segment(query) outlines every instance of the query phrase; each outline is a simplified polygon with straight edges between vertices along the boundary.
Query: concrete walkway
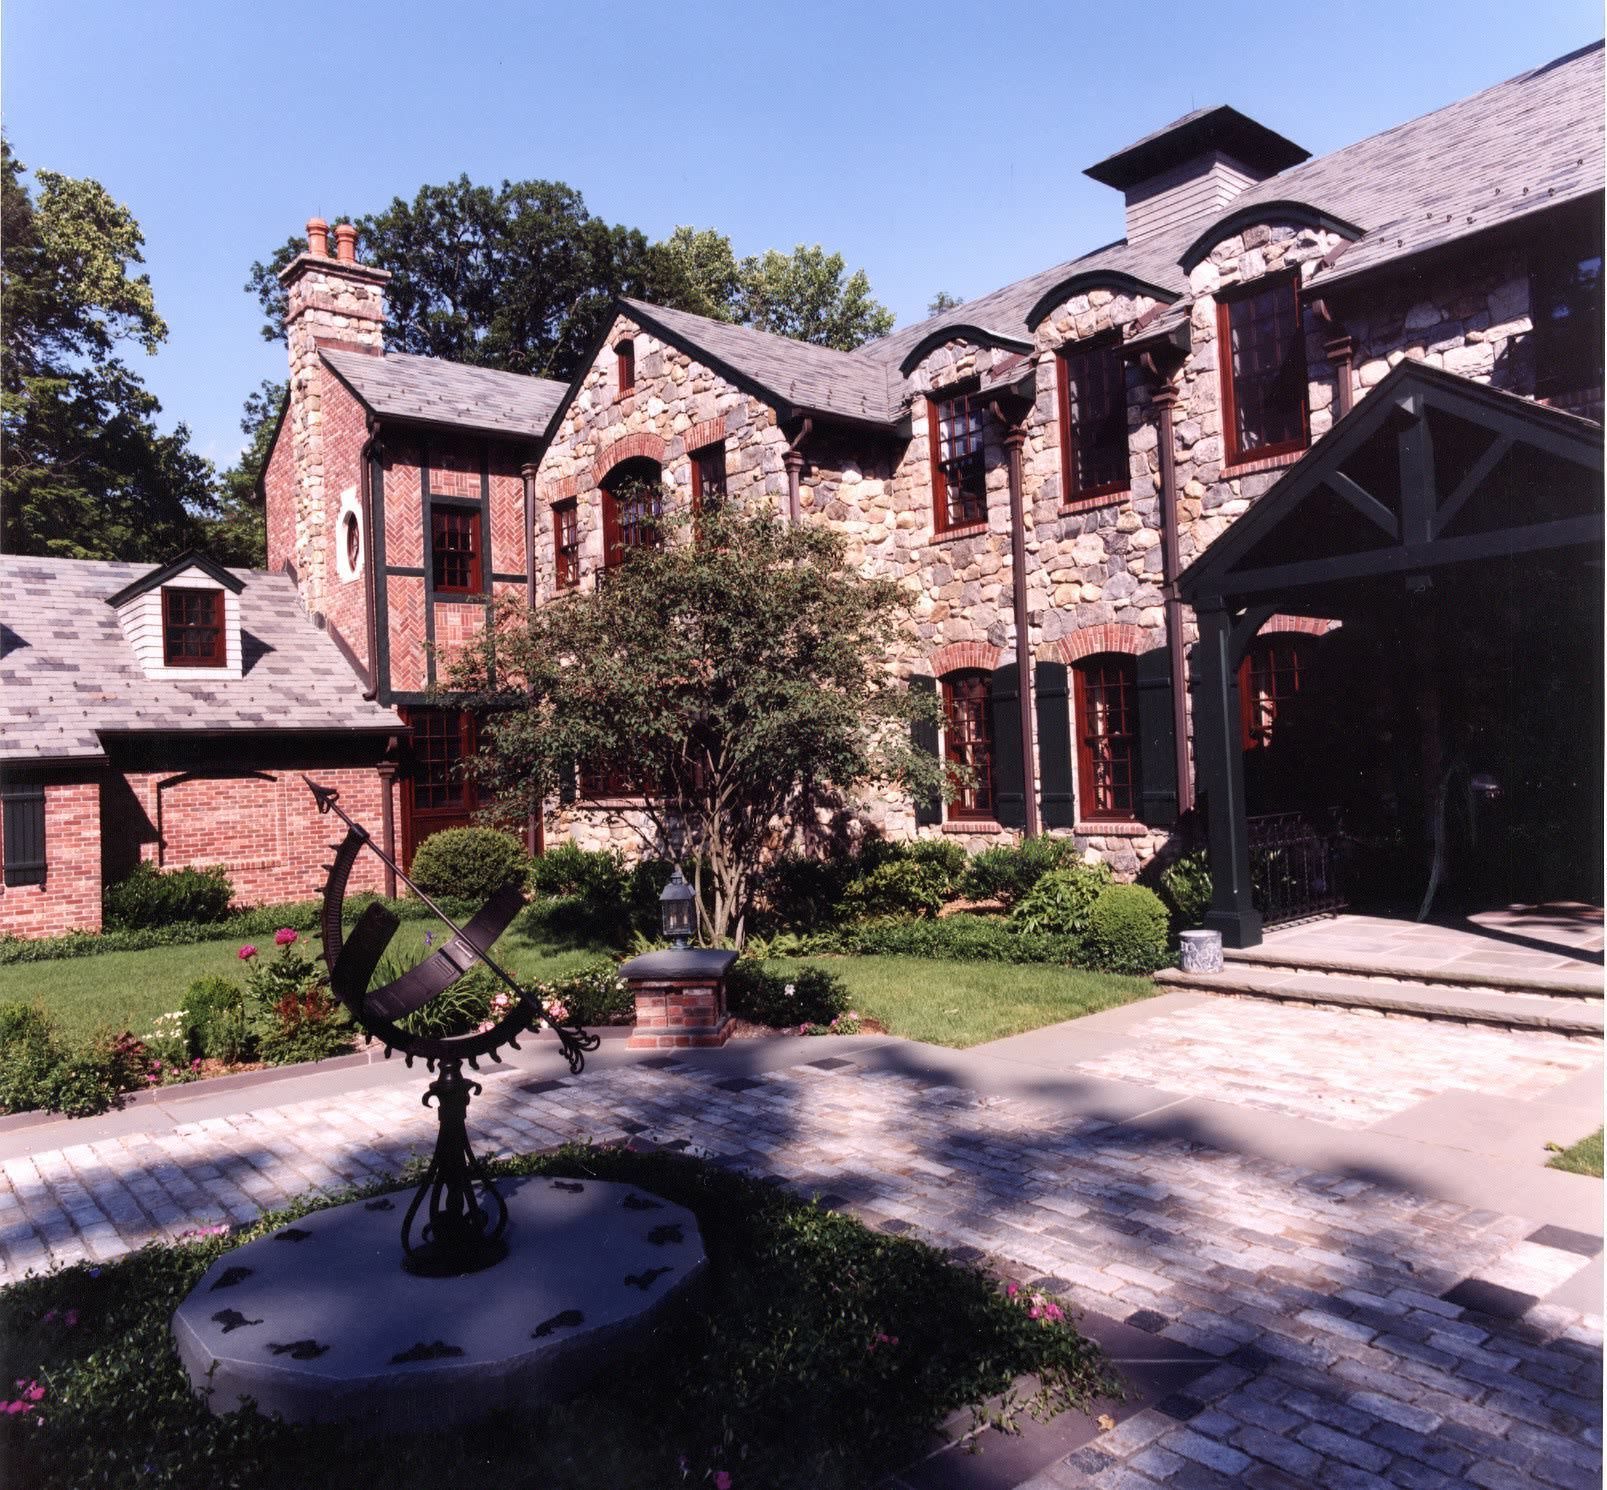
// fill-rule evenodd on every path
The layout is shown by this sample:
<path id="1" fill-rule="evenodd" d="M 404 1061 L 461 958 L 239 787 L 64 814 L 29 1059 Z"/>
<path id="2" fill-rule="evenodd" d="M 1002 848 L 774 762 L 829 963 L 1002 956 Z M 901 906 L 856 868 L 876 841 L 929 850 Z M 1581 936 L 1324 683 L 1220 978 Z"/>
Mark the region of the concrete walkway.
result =
<path id="1" fill-rule="evenodd" d="M 1600 1043 L 1175 994 L 961 1053 L 892 1039 L 754 1041 L 714 1052 L 644 1058 L 607 1039 L 582 1078 L 571 1079 L 549 1044 L 488 1079 L 470 1119 L 481 1145 L 520 1152 L 575 1138 L 668 1142 L 784 1181 L 891 1231 L 908 1231 L 1054 1289 L 1077 1306 L 1218 1362 L 1202 1377 L 1030 1475 L 1035 1487 L 1106 1486 L 1596 1486 L 1600 1475 L 1601 1182 L 1544 1169 L 1544 1141 L 1569 1142 L 1600 1122 Z M 29 1268 L 102 1257 L 205 1223 L 247 1220 L 294 1194 L 389 1175 L 433 1140 L 433 1117 L 418 1102 L 426 1077 L 393 1061 L 234 1092 L 196 1093 L 92 1120 L 0 1132 L 0 1281 Z M 908 1485 L 995 1484 L 987 1453 L 906 1478 Z"/>

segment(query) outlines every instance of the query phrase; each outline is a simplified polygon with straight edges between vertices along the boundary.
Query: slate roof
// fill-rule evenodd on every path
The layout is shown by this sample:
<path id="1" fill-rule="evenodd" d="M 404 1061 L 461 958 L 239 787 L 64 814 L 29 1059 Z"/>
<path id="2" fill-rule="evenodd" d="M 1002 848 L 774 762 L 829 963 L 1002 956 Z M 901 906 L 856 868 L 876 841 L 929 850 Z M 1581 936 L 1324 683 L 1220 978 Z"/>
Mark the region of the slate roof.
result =
<path id="1" fill-rule="evenodd" d="M 332 349 L 321 352 L 324 361 L 371 412 L 378 415 L 537 440 L 545 435 L 551 416 L 567 391 L 566 383 L 410 354 L 386 353 L 380 356 Z"/>
<path id="2" fill-rule="evenodd" d="M 5 556 L 0 561 L 0 761 L 102 758 L 105 753 L 101 732 L 188 732 L 297 730 L 386 731 L 404 727 L 396 714 L 363 700 L 360 683 L 330 637 L 310 622 L 290 577 L 236 568 L 228 571 L 239 580 L 244 677 L 177 682 L 146 677 L 106 599 L 160 566 L 146 564 Z"/>

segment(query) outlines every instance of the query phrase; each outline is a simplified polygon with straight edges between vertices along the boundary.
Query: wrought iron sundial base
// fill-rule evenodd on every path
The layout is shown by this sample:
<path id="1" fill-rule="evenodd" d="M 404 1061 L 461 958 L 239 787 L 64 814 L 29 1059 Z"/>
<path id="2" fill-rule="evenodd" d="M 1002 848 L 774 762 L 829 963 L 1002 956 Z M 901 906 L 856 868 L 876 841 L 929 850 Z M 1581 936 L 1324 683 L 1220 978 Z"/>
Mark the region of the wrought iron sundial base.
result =
<path id="1" fill-rule="evenodd" d="M 482 1090 L 480 1084 L 464 1077 L 458 1060 L 445 1060 L 422 1100 L 428 1106 L 433 1098 L 439 1115 L 435 1153 L 403 1220 L 404 1269 L 412 1274 L 434 1277 L 462 1276 L 489 1268 L 507 1257 L 508 1210 L 503 1198 L 473 1152 L 467 1136 L 466 1115 L 470 1097 Z M 427 1200 L 427 1218 L 416 1245 L 413 1240 L 414 1221 Z"/>

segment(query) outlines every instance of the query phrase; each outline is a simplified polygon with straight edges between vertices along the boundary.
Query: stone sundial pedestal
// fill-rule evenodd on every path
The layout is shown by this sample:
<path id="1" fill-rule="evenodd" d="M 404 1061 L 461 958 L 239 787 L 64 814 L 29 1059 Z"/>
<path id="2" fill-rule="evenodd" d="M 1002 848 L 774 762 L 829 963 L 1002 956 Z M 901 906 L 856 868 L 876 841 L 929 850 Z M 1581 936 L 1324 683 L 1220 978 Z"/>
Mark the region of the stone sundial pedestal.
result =
<path id="1" fill-rule="evenodd" d="M 296 1423 L 346 1421 L 380 1432 L 444 1427 L 567 1395 L 707 1266 L 701 1236 L 692 1212 L 627 1184 L 538 1176 L 498 1182 L 508 1209 L 507 1258 L 493 1266 L 458 1277 L 418 1276 L 397 1266 L 396 1228 L 406 1193 L 321 1210 L 218 1258 L 172 1317 L 172 1330 L 184 1368 L 214 1414 L 235 1412 L 248 1397 L 261 1413 Z"/>

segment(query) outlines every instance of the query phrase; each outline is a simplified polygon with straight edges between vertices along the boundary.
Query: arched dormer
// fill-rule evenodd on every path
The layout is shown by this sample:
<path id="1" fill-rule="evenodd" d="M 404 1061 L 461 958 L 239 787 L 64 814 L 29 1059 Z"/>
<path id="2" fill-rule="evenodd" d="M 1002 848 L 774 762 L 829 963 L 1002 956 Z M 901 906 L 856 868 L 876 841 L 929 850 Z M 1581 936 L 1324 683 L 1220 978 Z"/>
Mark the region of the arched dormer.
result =
<path id="1" fill-rule="evenodd" d="M 1026 326 L 1034 333 L 1051 312 L 1073 296 L 1097 290 L 1108 290 L 1115 295 L 1148 299 L 1165 304 L 1174 303 L 1179 297 L 1177 292 L 1168 290 L 1119 271 L 1104 269 L 1079 270 L 1053 285 L 1039 297 L 1026 316 Z"/>
<path id="2" fill-rule="evenodd" d="M 901 374 L 907 377 L 935 350 L 952 342 L 963 342 L 970 345 L 1019 354 L 1031 353 L 1034 349 L 1032 341 L 966 322 L 954 322 L 935 328 L 915 343 L 898 366 Z"/>
<path id="3" fill-rule="evenodd" d="M 1184 273 L 1191 273 L 1218 245 L 1251 227 L 1261 225 L 1290 225 L 1334 234 L 1350 242 L 1361 237 L 1364 230 L 1320 208 L 1294 199 L 1278 199 L 1247 204 L 1211 221 L 1177 260 Z"/>

